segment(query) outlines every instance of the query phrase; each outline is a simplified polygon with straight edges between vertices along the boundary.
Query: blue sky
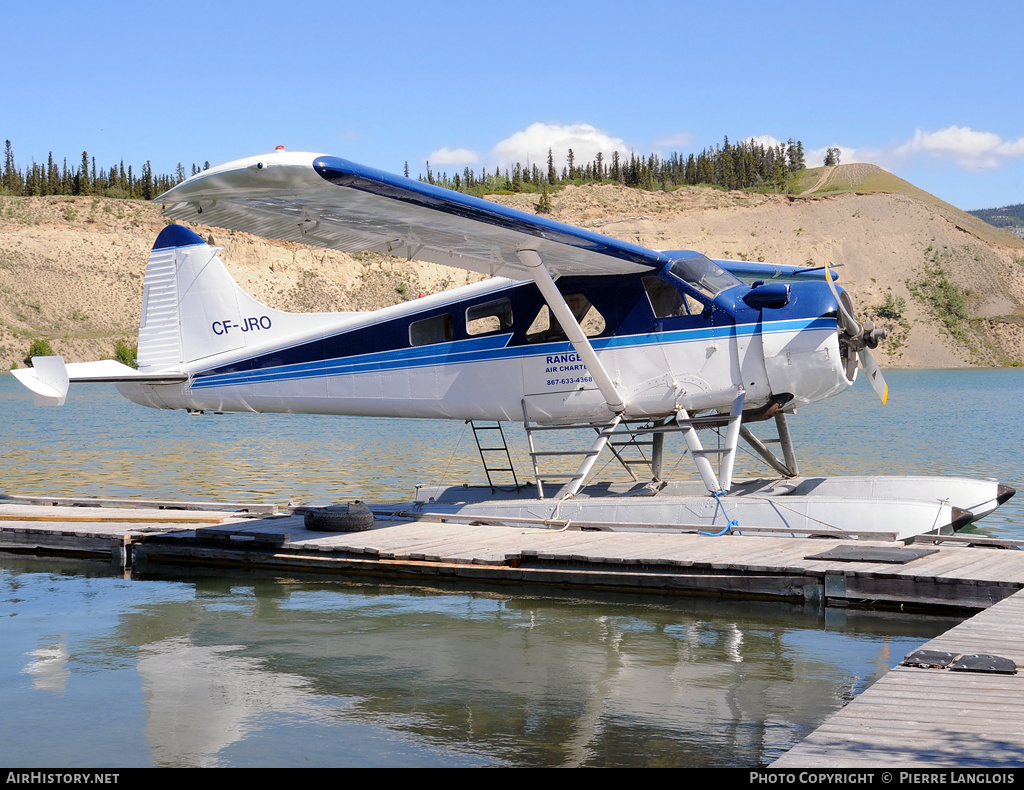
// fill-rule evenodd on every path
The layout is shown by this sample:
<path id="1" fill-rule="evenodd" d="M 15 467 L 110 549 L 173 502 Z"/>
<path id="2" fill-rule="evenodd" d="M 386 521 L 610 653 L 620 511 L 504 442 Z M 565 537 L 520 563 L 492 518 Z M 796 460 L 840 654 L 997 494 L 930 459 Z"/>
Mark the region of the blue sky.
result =
<path id="1" fill-rule="evenodd" d="M 19 168 L 53 154 L 76 166 L 84 149 L 104 168 L 121 160 L 138 168 L 148 158 L 158 173 L 209 161 L 214 164 L 271 150 L 276 145 L 332 154 L 398 173 L 407 160 L 413 176 L 431 167 L 452 172 L 544 157 L 551 146 L 561 167 L 568 146 L 583 160 L 600 149 L 646 153 L 696 152 L 729 139 L 802 140 L 813 167 L 830 145 L 842 149 L 842 162 L 871 161 L 962 209 L 984 208 L 1024 202 L 1024 110 L 1020 102 L 1024 67 L 1024 4 L 1009 2 L 708 3 L 672 2 L 444 2 L 197 2 L 8 2 L 4 5 L 5 41 L 0 50 L 0 135 L 11 140 Z"/>

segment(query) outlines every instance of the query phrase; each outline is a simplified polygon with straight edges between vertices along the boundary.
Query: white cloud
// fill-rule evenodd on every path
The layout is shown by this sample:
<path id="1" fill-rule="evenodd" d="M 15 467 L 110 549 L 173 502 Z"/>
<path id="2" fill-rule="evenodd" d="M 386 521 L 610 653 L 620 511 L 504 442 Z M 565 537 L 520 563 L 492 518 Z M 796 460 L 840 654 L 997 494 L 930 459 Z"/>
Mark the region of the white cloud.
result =
<path id="1" fill-rule="evenodd" d="M 475 151 L 465 148 L 456 148 L 442 147 L 429 154 L 426 159 L 430 162 L 432 168 L 437 166 L 454 165 L 468 165 L 477 163 L 479 160 L 479 154 Z"/>
<path id="2" fill-rule="evenodd" d="M 939 159 L 951 160 L 965 169 L 976 170 L 997 168 L 1010 159 L 1024 156 L 1024 137 L 1006 142 L 996 133 L 976 131 L 968 127 L 951 126 L 934 132 L 916 131 L 912 139 L 895 149 L 894 154 L 900 157 L 909 157 L 922 154 Z"/>
<path id="3" fill-rule="evenodd" d="M 572 148 L 576 164 L 583 164 L 594 159 L 600 151 L 607 162 L 613 151 L 628 153 L 630 149 L 622 138 L 614 137 L 588 124 L 583 123 L 566 125 L 535 123 L 496 144 L 491 153 L 494 163 L 502 167 L 511 166 L 517 162 L 534 164 L 546 168 L 548 149 L 552 150 L 556 168 L 560 171 L 565 164 L 568 150 Z"/>
<path id="4" fill-rule="evenodd" d="M 773 148 L 784 144 L 782 141 L 770 135 L 756 135 L 746 139 L 766 148 Z"/>

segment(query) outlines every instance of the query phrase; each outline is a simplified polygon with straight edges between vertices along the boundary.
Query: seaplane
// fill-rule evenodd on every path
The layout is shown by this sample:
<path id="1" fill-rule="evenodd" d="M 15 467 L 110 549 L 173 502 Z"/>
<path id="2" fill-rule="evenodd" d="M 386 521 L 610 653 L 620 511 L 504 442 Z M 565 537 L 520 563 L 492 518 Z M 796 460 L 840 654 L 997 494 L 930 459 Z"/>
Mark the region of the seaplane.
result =
<path id="1" fill-rule="evenodd" d="M 194 175 L 157 198 L 169 220 L 152 247 L 144 278 L 136 369 L 111 360 L 66 364 L 61 357 L 35 357 L 32 367 L 13 371 L 41 403 L 63 405 L 71 382 L 114 382 L 122 396 L 148 407 L 194 411 L 302 413 L 459 420 L 472 424 L 489 485 L 421 486 L 406 505 L 373 510 L 380 517 L 613 530 L 694 530 L 707 533 L 909 537 L 954 531 L 994 510 L 1015 492 L 994 480 L 923 476 L 808 476 L 800 472 L 787 420 L 798 409 L 848 390 L 862 370 L 884 404 L 889 391 L 872 351 L 887 333 L 856 317 L 852 299 L 832 269 L 715 259 L 691 250 L 654 250 L 328 155 L 279 149 L 272 153 L 234 161 Z M 370 312 L 295 314 L 262 305 L 238 286 L 211 245 L 182 223 L 201 224 L 353 253 L 370 251 L 453 266 L 488 276 L 480 282 Z M 501 425 L 512 422 L 526 430 L 533 480 L 519 483 Z M 698 476 L 690 480 L 665 479 L 665 440 L 680 433 Z M 733 480 L 741 439 L 771 468 L 764 478 Z M 631 478 L 623 483 L 591 480 L 595 462 L 602 455 L 620 460 Z M 750 429 L 750 424 L 774 421 L 781 457 Z M 553 449 L 537 449 L 553 430 L 570 439 Z M 508 486 L 494 479 L 511 472 Z M 545 468 L 560 459 L 562 472 Z"/>

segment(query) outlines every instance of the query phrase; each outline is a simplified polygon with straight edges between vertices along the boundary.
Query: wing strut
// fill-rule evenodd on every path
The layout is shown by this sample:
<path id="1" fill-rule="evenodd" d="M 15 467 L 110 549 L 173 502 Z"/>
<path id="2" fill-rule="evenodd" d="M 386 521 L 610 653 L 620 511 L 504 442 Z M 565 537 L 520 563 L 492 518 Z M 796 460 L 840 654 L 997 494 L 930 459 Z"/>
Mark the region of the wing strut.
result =
<path id="1" fill-rule="evenodd" d="M 536 250 L 528 249 L 520 249 L 517 253 L 520 260 L 529 270 L 533 279 L 559 324 L 582 358 L 612 413 L 621 414 L 625 409 L 625 405 L 614 384 L 575 317 L 557 288 L 551 276 Z"/>

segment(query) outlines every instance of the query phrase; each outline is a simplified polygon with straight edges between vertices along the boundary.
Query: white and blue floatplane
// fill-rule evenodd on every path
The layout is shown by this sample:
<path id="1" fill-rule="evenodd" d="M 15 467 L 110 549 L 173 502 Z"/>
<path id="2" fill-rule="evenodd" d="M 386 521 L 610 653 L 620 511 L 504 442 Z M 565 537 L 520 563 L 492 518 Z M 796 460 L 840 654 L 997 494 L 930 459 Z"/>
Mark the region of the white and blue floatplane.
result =
<path id="1" fill-rule="evenodd" d="M 236 284 L 211 246 L 184 225 L 170 224 L 157 237 L 146 268 L 136 370 L 113 361 L 65 364 L 60 357 L 35 357 L 33 368 L 14 371 L 40 402 L 61 405 L 71 382 L 114 381 L 122 396 L 154 408 L 472 420 L 477 434 L 505 421 L 521 422 L 528 433 L 534 481 L 495 486 L 495 464 L 481 451 L 490 486 L 419 489 L 414 502 L 391 513 L 485 523 L 572 525 L 597 529 L 690 529 L 785 534 L 910 535 L 956 530 L 992 511 L 1015 492 L 995 481 L 944 477 L 802 477 L 786 422 L 788 413 L 849 389 L 862 367 L 884 404 L 889 391 L 871 351 L 886 333 L 856 319 L 852 301 L 829 269 L 710 259 L 690 250 L 653 250 L 330 156 L 278 151 L 236 161 L 197 174 L 160 196 L 167 217 L 349 252 L 372 251 L 458 267 L 491 276 L 482 282 L 372 312 L 298 314 L 279 311 L 257 302 Z M 700 479 L 674 482 L 663 479 L 664 438 L 680 433 Z M 770 478 L 734 482 L 734 463 L 741 438 L 772 468 Z M 608 452 L 623 460 L 634 482 L 611 485 L 589 480 L 597 457 Z M 534 439 L 551 429 L 586 438 L 577 450 L 538 450 Z M 750 423 L 772 420 L 777 428 L 780 458 L 748 429 Z M 575 471 L 547 473 L 541 467 L 555 455 L 576 457 Z M 639 476 L 621 446 L 642 447 L 645 467 Z M 710 429 L 722 437 L 712 448 L 701 439 Z"/>

